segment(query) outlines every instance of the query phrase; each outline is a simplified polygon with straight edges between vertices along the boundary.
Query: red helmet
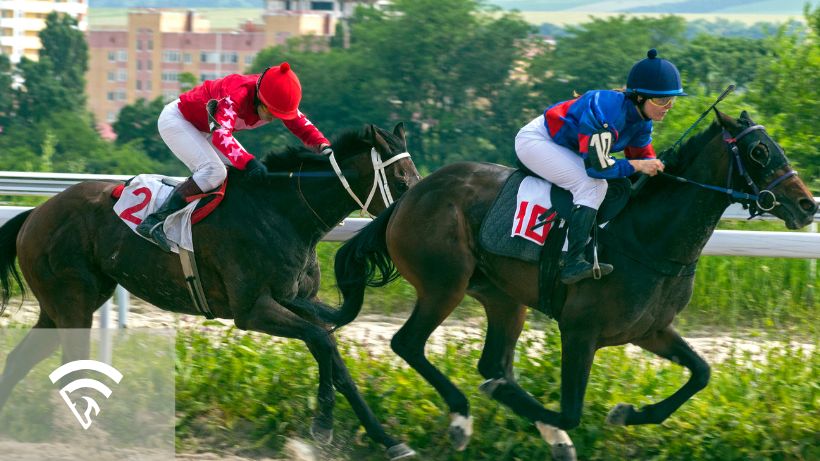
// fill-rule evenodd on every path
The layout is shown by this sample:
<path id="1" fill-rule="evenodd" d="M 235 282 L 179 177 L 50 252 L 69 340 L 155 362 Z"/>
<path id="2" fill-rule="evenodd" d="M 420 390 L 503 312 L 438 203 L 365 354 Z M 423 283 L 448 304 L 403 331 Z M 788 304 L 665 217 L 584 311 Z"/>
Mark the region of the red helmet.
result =
<path id="1" fill-rule="evenodd" d="M 298 109 L 302 94 L 300 82 L 288 63 L 284 62 L 278 66 L 270 67 L 263 72 L 257 82 L 257 93 L 259 98 L 271 114 L 278 118 L 285 120 L 298 118 Z"/>

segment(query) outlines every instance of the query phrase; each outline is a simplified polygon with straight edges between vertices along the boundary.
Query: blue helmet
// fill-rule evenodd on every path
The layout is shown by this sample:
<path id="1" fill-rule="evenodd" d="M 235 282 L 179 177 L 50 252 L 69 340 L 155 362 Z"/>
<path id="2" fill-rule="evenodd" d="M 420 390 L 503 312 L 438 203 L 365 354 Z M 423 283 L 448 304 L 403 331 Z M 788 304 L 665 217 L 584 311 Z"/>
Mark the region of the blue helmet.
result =
<path id="1" fill-rule="evenodd" d="M 680 74 L 675 65 L 665 59 L 657 58 L 657 50 L 653 48 L 647 52 L 647 58 L 635 63 L 629 73 L 627 80 L 627 92 L 636 93 L 645 97 L 687 96 L 682 87 Z"/>

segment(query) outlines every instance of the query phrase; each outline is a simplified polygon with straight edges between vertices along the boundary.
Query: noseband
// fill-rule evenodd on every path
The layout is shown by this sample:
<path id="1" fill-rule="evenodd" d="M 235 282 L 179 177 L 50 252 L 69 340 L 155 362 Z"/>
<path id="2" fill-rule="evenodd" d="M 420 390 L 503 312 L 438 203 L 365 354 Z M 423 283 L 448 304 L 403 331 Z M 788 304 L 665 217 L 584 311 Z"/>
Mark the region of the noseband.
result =
<path id="1" fill-rule="evenodd" d="M 336 174 L 343 186 L 349 194 L 365 213 L 374 218 L 368 209 L 377 189 L 380 191 L 382 199 L 387 208 L 393 203 L 392 195 L 389 186 L 385 168 L 395 162 L 401 159 L 411 157 L 407 151 L 396 155 L 384 162 L 381 160 L 381 156 L 375 148 L 371 148 L 371 157 L 374 174 L 374 182 L 366 201 L 362 202 L 350 186 L 335 158 L 335 154 L 331 154 L 329 158 L 332 166 Z"/>

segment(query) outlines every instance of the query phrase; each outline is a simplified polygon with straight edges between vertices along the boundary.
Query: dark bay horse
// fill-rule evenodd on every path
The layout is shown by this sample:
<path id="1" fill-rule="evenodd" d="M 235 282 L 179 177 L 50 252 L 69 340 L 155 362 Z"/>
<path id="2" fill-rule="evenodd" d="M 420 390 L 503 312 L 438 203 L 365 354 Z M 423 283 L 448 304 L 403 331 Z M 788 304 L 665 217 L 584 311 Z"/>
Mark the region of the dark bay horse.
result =
<path id="1" fill-rule="evenodd" d="M 370 436 L 388 449 L 388 454 L 395 459 L 414 455 L 410 448 L 387 435 L 359 393 L 346 368 L 327 325 L 299 307 L 301 301 L 316 297 L 320 275 L 315 248 L 322 237 L 370 196 L 391 195 L 375 193 L 379 183 L 397 198 L 420 179 L 408 152 L 402 123 L 391 132 L 371 125 L 339 135 L 333 144 L 339 167 L 346 181 L 336 175 L 328 157 L 320 156 L 304 148 L 291 148 L 279 154 L 269 154 L 263 161 L 271 171 L 294 172 L 291 179 L 288 174 L 272 174 L 258 182 L 232 169 L 224 202 L 193 229 L 198 268 L 208 302 L 217 317 L 233 319 L 238 328 L 303 340 L 319 364 L 318 410 L 311 429 L 318 440 L 331 440 L 335 387 L 348 399 Z M 109 298 L 118 283 L 137 296 L 165 310 L 197 315 L 185 284 L 179 258 L 160 249 L 132 232 L 114 213 L 111 193 L 117 183 L 93 181 L 74 185 L 29 212 L 17 216 L 0 228 L 0 279 L 3 289 L 2 309 L 7 305 L 12 276 L 20 282 L 15 266 L 15 256 L 26 282 L 42 308 L 35 329 L 91 328 L 93 312 Z M 53 353 L 60 344 L 57 338 L 46 348 L 32 352 L 34 330 L 9 354 L 0 383 L 0 409 L 9 397 L 13 387 L 40 361 Z M 63 345 L 63 363 L 88 357 L 88 338 L 84 345 Z M 381 196 L 368 201 L 369 212 L 377 213 L 389 206 Z"/>
<path id="2" fill-rule="evenodd" d="M 392 339 L 391 348 L 416 370 L 440 393 L 451 411 L 450 435 L 457 450 L 466 447 L 472 428 L 468 402 L 463 393 L 424 356 L 426 340 L 468 293 L 484 305 L 489 324 L 478 370 L 485 379 L 481 390 L 534 423 L 558 459 L 575 459 L 575 449 L 565 431 L 579 426 L 586 385 L 597 348 L 632 343 L 689 369 L 692 375 L 682 388 L 663 401 L 639 409 L 621 403 L 608 414 L 608 423 L 628 425 L 660 423 L 709 382 L 710 366 L 672 329 L 672 318 L 686 306 L 692 294 L 696 261 L 730 201 L 727 195 L 689 184 L 654 178 L 607 227 L 611 239 L 600 244 L 601 260 L 614 264 L 615 272 L 600 280 L 590 279 L 567 287 L 566 301 L 556 315 L 562 342 L 561 385 L 561 412 L 549 411 L 516 383 L 513 371 L 514 348 L 524 325 L 527 306 L 538 305 L 538 265 L 488 253 L 478 245 L 480 225 L 512 169 L 487 163 L 459 163 L 443 167 L 424 179 L 338 251 L 335 266 L 337 281 L 345 299 L 341 309 L 327 319 L 340 325 L 352 321 L 361 309 L 365 285 L 381 286 L 400 274 L 415 287 L 418 298 L 411 316 Z M 708 185 L 716 184 L 752 193 L 756 184 L 763 205 L 793 230 L 810 224 L 817 207 L 809 191 L 791 169 L 782 149 L 744 112 L 738 120 L 716 111 L 717 121 L 687 142 L 669 162 L 666 171 Z M 736 146 L 738 158 L 734 159 L 730 146 Z M 745 176 L 739 173 L 740 165 L 749 173 Z"/>

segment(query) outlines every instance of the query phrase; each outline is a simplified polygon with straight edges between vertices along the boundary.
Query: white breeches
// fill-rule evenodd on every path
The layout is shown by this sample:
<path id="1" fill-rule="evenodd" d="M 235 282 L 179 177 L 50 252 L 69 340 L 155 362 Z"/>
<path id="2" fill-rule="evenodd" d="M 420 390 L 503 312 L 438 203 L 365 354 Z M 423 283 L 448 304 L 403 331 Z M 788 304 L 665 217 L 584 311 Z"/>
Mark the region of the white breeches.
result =
<path id="1" fill-rule="evenodd" d="M 548 181 L 571 192 L 573 197 L 573 203 L 577 205 L 583 205 L 597 210 L 605 198 L 608 185 L 606 180 L 594 178 L 587 175 L 583 159 L 578 153 L 558 144 L 549 136 L 545 124 L 544 116 L 540 115 L 522 128 L 518 133 L 515 139 L 515 149 L 518 159 L 529 169 Z"/>
<path id="2" fill-rule="evenodd" d="M 227 175 L 226 165 L 228 161 L 212 144 L 210 140 L 210 134 L 199 131 L 192 123 L 185 119 L 178 107 L 179 99 L 166 104 L 158 119 L 158 128 L 161 137 L 177 158 L 181 160 L 192 173 L 192 178 L 202 191 L 209 191 L 221 186 Z"/>

